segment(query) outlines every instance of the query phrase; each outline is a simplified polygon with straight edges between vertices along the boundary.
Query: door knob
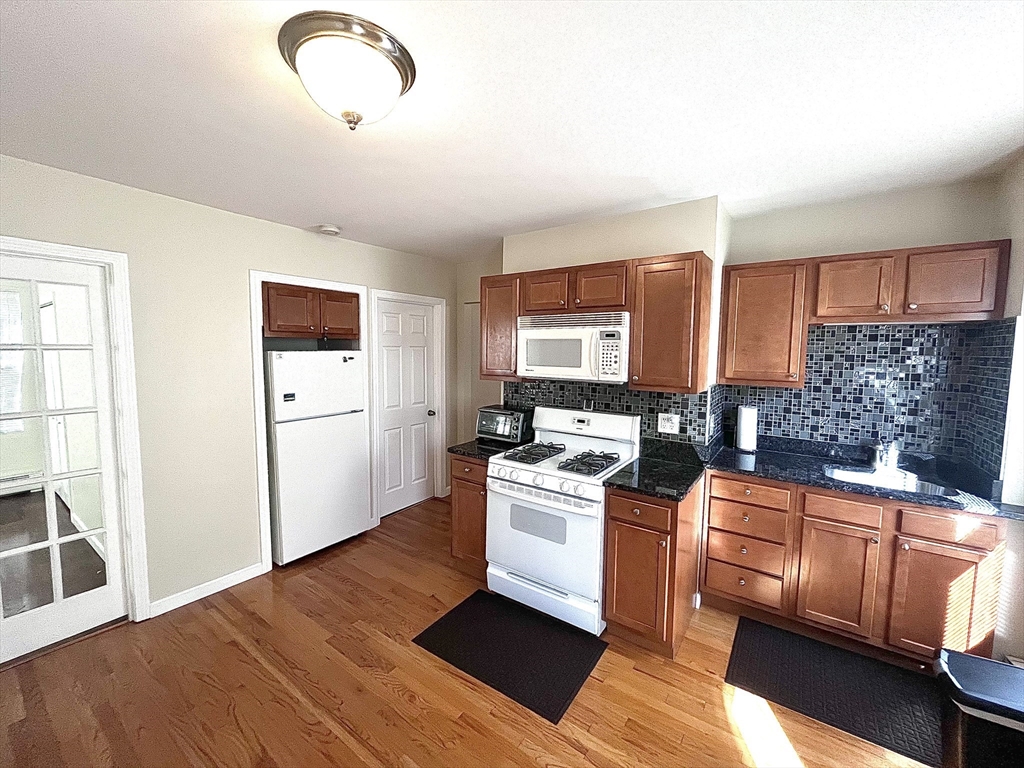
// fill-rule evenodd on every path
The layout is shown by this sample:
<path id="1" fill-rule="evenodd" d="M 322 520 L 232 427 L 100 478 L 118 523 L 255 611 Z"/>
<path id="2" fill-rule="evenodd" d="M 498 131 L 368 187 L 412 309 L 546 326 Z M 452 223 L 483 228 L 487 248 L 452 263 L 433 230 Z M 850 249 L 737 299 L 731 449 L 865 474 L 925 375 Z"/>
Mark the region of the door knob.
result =
<path id="1" fill-rule="evenodd" d="M 427 411 L 427 415 L 430 416 L 434 416 L 436 415 L 436 411 L 432 409 L 431 409 Z"/>

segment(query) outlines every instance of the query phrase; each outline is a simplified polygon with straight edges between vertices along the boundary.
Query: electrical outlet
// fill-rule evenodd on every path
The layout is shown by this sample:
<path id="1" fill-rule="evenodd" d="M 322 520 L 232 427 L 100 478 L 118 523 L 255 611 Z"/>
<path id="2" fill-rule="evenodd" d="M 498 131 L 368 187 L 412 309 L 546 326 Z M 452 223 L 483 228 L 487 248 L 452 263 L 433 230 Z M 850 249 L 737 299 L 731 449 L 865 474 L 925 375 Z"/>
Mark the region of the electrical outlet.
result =
<path id="1" fill-rule="evenodd" d="M 658 432 L 663 433 L 679 434 L 680 428 L 680 416 L 675 414 L 658 413 Z"/>

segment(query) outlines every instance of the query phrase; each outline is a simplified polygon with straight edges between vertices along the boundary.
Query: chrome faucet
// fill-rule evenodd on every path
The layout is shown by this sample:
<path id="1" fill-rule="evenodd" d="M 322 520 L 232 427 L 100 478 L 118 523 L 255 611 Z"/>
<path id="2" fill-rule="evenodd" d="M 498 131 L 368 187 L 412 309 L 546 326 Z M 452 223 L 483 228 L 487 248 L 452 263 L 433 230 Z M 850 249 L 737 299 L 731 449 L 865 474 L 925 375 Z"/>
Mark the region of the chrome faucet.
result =
<path id="1" fill-rule="evenodd" d="M 894 470 L 898 469 L 900 450 L 895 440 L 886 445 L 883 441 L 879 440 L 873 447 L 874 452 L 872 466 L 876 471 L 883 469 Z"/>

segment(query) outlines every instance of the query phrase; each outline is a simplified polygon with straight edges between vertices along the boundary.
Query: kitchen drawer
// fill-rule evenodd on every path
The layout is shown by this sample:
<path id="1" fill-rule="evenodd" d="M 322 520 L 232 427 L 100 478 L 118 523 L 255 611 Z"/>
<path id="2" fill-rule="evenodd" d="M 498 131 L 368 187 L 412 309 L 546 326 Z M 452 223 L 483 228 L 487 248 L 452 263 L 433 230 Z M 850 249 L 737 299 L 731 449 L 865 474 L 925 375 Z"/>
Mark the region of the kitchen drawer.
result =
<path id="1" fill-rule="evenodd" d="M 880 529 L 883 510 L 879 504 L 860 502 L 807 492 L 804 497 L 804 504 L 803 515 L 812 517 L 842 522 L 863 527 Z"/>
<path id="2" fill-rule="evenodd" d="M 975 516 L 935 511 L 920 511 L 901 509 L 900 513 L 899 532 L 911 536 L 965 546 L 978 548 L 990 551 L 994 549 L 1000 538 L 999 529 L 996 524 L 982 520 Z"/>
<path id="3" fill-rule="evenodd" d="M 737 501 L 782 510 L 788 510 L 790 503 L 790 490 L 769 486 L 743 480 L 736 480 L 717 476 L 713 476 L 711 480 L 711 496 L 732 501 Z"/>
<path id="4" fill-rule="evenodd" d="M 785 547 L 779 544 L 775 544 L 718 530 L 710 529 L 708 533 L 707 556 L 712 559 L 782 577 L 784 570 Z"/>
<path id="5" fill-rule="evenodd" d="M 787 513 L 716 498 L 711 498 L 710 503 L 709 527 L 767 540 L 782 544 L 786 541 Z"/>
<path id="6" fill-rule="evenodd" d="M 720 592 L 741 597 L 780 610 L 782 603 L 782 579 L 713 560 L 708 560 L 706 569 L 705 582 L 707 588 Z"/>
<path id="7" fill-rule="evenodd" d="M 608 497 L 608 515 L 613 518 L 669 533 L 672 511 L 669 507 L 639 501 L 629 498 L 611 494 Z"/>
<path id="8" fill-rule="evenodd" d="M 451 472 L 452 478 L 460 478 L 467 481 L 482 484 L 486 484 L 486 464 L 452 458 L 451 463 Z"/>

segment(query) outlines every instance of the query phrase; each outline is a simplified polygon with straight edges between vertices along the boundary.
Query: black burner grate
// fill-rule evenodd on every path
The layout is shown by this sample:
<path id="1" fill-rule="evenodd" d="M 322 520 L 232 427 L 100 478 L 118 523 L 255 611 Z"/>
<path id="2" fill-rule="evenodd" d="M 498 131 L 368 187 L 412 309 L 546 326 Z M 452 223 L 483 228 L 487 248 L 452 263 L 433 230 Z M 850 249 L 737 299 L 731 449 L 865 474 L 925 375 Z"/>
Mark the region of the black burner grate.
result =
<path id="1" fill-rule="evenodd" d="M 620 458 L 618 454 L 602 452 L 598 453 L 591 451 L 586 451 L 562 462 L 557 467 L 561 470 L 591 476 L 595 475 L 616 463 Z"/>
<path id="2" fill-rule="evenodd" d="M 540 442 L 528 444 L 512 450 L 504 454 L 502 458 L 512 461 L 527 464 L 536 464 L 548 458 L 559 455 L 565 451 L 565 444 L 545 443 Z"/>

